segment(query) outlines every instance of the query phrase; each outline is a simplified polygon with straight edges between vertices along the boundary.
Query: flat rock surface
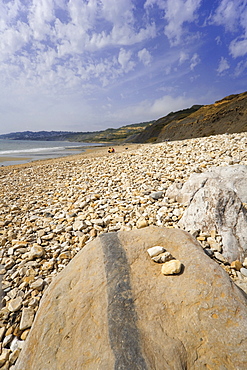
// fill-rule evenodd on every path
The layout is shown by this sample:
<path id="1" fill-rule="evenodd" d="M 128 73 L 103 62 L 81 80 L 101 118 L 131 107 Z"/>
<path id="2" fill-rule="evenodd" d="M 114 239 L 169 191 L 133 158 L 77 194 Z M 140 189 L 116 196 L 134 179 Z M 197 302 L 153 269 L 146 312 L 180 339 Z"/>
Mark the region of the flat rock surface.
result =
<path id="1" fill-rule="evenodd" d="M 15 370 L 102 369 L 200 369 L 204 368 L 234 370 L 247 368 L 247 313 L 246 296 L 230 279 L 227 273 L 215 262 L 205 255 L 200 245 L 190 234 L 180 230 L 152 227 L 124 232 L 103 234 L 85 247 L 54 280 L 44 294 L 33 326 L 16 365 Z M 161 265 L 152 261 L 146 249 L 157 245 L 162 246 L 183 264 L 183 269 L 179 275 L 165 276 L 161 273 Z"/>

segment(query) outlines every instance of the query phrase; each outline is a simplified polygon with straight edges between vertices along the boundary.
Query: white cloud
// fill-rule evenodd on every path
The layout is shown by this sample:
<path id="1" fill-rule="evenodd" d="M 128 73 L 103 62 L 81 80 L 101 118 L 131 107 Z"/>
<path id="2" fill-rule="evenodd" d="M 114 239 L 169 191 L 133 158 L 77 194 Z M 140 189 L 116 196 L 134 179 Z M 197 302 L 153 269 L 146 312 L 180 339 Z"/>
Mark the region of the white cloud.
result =
<path id="1" fill-rule="evenodd" d="M 123 117 L 125 118 L 126 122 L 138 122 L 145 121 L 153 119 L 157 119 L 161 117 L 166 115 L 171 112 L 187 108 L 195 104 L 195 99 L 188 98 L 181 96 L 173 97 L 169 95 L 165 95 L 160 98 L 153 101 L 149 100 L 145 100 L 140 102 L 125 109 L 121 109 L 112 114 L 110 112 L 108 118 L 110 121 L 119 120 Z"/>
<path id="2" fill-rule="evenodd" d="M 245 62 L 240 60 L 247 54 L 247 0 L 217 0 L 214 12 L 210 19 L 211 24 L 220 26 L 220 30 L 232 32 L 223 33 L 211 33 L 206 11 L 211 12 L 212 7 L 204 2 L 203 12 L 199 12 L 203 0 L 147 0 L 142 2 L 134 0 L 1 0 L 0 5 L 0 114 L 7 99 L 13 107 L 13 113 L 9 114 L 9 119 L 32 122 L 35 117 L 40 124 L 46 115 L 51 125 L 54 119 L 58 122 L 65 118 L 77 122 L 76 113 L 83 121 L 86 114 L 88 120 L 99 122 L 107 109 L 117 110 L 116 116 L 109 116 L 116 125 L 125 115 L 127 123 L 161 116 L 173 110 L 185 108 L 190 104 L 190 100 L 182 96 L 175 98 L 176 91 L 185 91 L 190 74 L 200 83 L 203 74 L 195 73 L 197 64 L 207 61 L 213 55 L 208 55 L 218 42 L 221 46 L 221 55 L 225 55 L 226 42 L 232 58 L 240 58 L 236 62 L 228 57 L 218 64 L 218 74 L 227 71 L 228 61 L 237 76 L 246 71 Z M 198 25 L 202 25 L 200 32 L 206 36 L 196 40 Z M 119 109 L 125 105 L 133 105 L 133 112 L 129 109 Z M 112 98 L 111 106 L 105 101 L 107 95 Z M 154 101 L 152 96 L 158 96 L 168 94 Z M 72 111 L 65 115 L 65 109 Z M 193 38 L 196 42 L 188 42 Z"/>
<path id="3" fill-rule="evenodd" d="M 218 68 L 217 67 L 217 72 L 218 74 L 222 74 L 222 73 L 230 68 L 230 66 L 226 58 L 222 57 L 221 57 Z"/>
<path id="4" fill-rule="evenodd" d="M 194 70 L 194 69 L 200 62 L 201 61 L 199 56 L 196 52 L 192 57 L 190 63 L 190 69 L 193 70 Z"/>
<path id="5" fill-rule="evenodd" d="M 145 48 L 144 48 L 138 52 L 138 57 L 141 62 L 145 65 L 146 65 L 146 66 L 150 64 L 151 62 L 152 57 L 149 51 Z"/>
<path id="6" fill-rule="evenodd" d="M 182 51 L 181 50 L 179 60 L 179 64 L 183 64 L 185 61 L 189 59 L 189 57 L 188 53 L 186 53 Z"/>
<path id="7" fill-rule="evenodd" d="M 134 6 L 131 0 L 101 0 L 102 6 L 102 14 L 105 19 L 113 23 L 117 23 L 122 25 L 127 23 L 128 24 L 134 24 L 134 18 L 133 14 Z"/>
<path id="8" fill-rule="evenodd" d="M 237 32 L 238 30 L 242 30 L 242 35 L 232 40 L 229 47 L 230 54 L 235 58 L 243 56 L 247 53 L 247 0 L 222 0 L 219 5 L 215 12 L 210 19 L 210 23 L 225 27 L 226 31 L 233 33 Z"/>
<path id="9" fill-rule="evenodd" d="M 178 45 L 181 41 L 186 31 L 184 28 L 185 24 L 187 24 L 195 21 L 197 17 L 197 13 L 200 7 L 202 0 L 146 0 L 144 7 L 148 10 L 149 7 L 157 6 L 164 11 L 164 18 L 167 23 L 164 28 L 164 32 L 168 39 L 171 45 Z"/>
<path id="10" fill-rule="evenodd" d="M 122 68 L 124 72 L 128 72 L 134 68 L 135 64 L 132 60 L 131 62 L 131 56 L 132 54 L 130 50 L 128 51 L 124 50 L 126 49 L 121 48 L 119 53 L 118 60 L 118 61 Z"/>
<path id="11" fill-rule="evenodd" d="M 97 16 L 98 9 L 97 2 L 96 0 L 90 0 L 86 3 L 79 0 L 73 0 L 68 3 L 68 13 L 71 19 L 71 23 L 75 25 L 76 26 L 82 27 L 84 31 L 86 31 L 90 29 L 92 29 L 95 24 Z"/>
<path id="12" fill-rule="evenodd" d="M 59 0 L 31 0 L 25 7 L 22 1 L 14 0 L 6 3 L 0 3 L 0 9 L 2 17 L 0 21 L 0 59 L 3 64 L 0 69 L 0 83 L 15 86 L 17 81 L 22 84 L 35 85 L 43 84 L 44 88 L 48 88 L 50 82 L 52 89 L 58 88 L 64 84 L 65 89 L 73 84 L 92 79 L 97 79 L 97 83 L 106 86 L 110 80 L 130 71 L 135 67 L 135 62 L 131 58 L 131 50 L 126 51 L 124 47 L 134 45 L 154 37 L 156 33 L 155 23 L 149 23 L 146 19 L 141 22 L 137 22 L 134 12 L 135 8 L 132 0 L 75 0 L 71 1 Z M 149 64 L 150 56 L 145 50 L 140 56 L 144 64 Z M 101 57 L 105 50 L 110 50 L 107 57 Z M 66 78 L 68 72 L 71 79 Z"/>
<path id="13" fill-rule="evenodd" d="M 218 45 L 222 45 L 221 37 L 219 36 L 218 35 L 215 39 L 215 40 L 217 44 Z"/>
<path id="14" fill-rule="evenodd" d="M 156 5 L 161 9 L 165 9 L 166 5 L 166 0 L 146 0 L 145 5 L 144 3 L 144 8 L 147 8 L 151 6 L 154 7 L 152 6 Z"/>
<path id="15" fill-rule="evenodd" d="M 246 61 L 242 61 L 238 63 L 235 69 L 235 73 L 234 71 L 235 77 L 238 77 L 244 73 L 244 72 L 247 68 L 247 61 L 245 62 Z"/>
<path id="16" fill-rule="evenodd" d="M 239 39 L 240 38 L 233 40 L 230 44 L 229 48 L 231 55 L 235 58 L 242 56 L 245 56 L 243 55 L 247 54 L 247 38 Z"/>
<path id="17" fill-rule="evenodd" d="M 186 23 L 192 22 L 196 19 L 198 10 L 201 4 L 201 0 L 167 0 L 166 4 L 165 13 L 165 20 L 167 21 L 167 25 L 165 27 L 165 34 L 169 40 L 172 45 L 176 45 L 180 43 L 184 30 L 183 28 Z"/>
<path id="18" fill-rule="evenodd" d="M 187 108 L 193 104 L 194 104 L 194 99 L 188 98 L 186 98 L 182 96 L 173 97 L 168 95 L 166 95 L 162 97 L 153 102 L 151 106 L 149 108 L 150 112 L 154 114 L 156 116 L 161 116 L 169 113 L 172 111 L 176 111 L 182 109 Z"/>
<path id="19" fill-rule="evenodd" d="M 41 41 L 46 39 L 51 31 L 53 27 L 49 24 L 55 19 L 54 14 L 54 8 L 52 3 L 52 6 L 50 0 L 33 0 L 29 9 L 28 16 L 28 22 L 33 35 L 34 39 Z"/>
<path id="20" fill-rule="evenodd" d="M 17 29 L 13 29 L 9 28 L 11 29 L 6 29 L 2 34 L 2 36 L 0 40 L 0 60 L 4 60 L 10 56 L 8 55 L 11 55 L 17 52 L 24 46 L 26 41 L 25 38 L 26 34 L 24 33 L 26 32 L 22 33 Z"/>
<path id="21" fill-rule="evenodd" d="M 211 23 L 218 25 L 223 25 L 227 30 L 232 31 L 236 28 L 240 14 L 240 6 L 242 2 L 242 0 L 222 0 L 219 5 L 215 12 L 212 16 L 210 20 Z"/>

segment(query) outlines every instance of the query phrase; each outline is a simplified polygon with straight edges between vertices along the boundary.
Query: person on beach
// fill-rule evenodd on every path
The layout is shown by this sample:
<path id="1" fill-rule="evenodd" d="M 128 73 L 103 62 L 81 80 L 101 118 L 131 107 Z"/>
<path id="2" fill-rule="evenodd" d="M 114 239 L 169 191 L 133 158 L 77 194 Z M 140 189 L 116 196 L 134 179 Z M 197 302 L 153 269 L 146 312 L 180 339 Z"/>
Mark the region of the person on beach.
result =
<path id="1" fill-rule="evenodd" d="M 108 153 L 114 153 L 115 151 L 113 147 L 111 147 L 108 149 Z"/>

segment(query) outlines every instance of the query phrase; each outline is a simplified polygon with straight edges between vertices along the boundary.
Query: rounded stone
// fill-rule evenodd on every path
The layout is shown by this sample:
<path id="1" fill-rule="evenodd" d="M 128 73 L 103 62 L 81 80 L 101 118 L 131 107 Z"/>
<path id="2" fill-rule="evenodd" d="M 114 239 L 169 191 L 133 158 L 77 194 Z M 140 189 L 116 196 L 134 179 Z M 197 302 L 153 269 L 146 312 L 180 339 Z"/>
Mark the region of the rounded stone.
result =
<path id="1" fill-rule="evenodd" d="M 182 263 L 178 260 L 171 260 L 163 264 L 161 270 L 162 274 L 167 275 L 179 274 L 181 271 L 182 267 Z"/>
<path id="2" fill-rule="evenodd" d="M 136 227 L 139 229 L 143 228 L 148 226 L 148 221 L 144 219 L 139 219 L 136 224 Z"/>
<path id="3" fill-rule="evenodd" d="M 38 258 L 42 257 L 45 253 L 44 249 L 42 249 L 44 248 L 38 245 L 33 245 L 31 249 L 29 254 L 30 258 Z"/>
<path id="4" fill-rule="evenodd" d="M 14 312 L 18 311 L 21 308 L 22 304 L 22 298 L 20 297 L 18 297 L 9 301 L 7 306 L 9 311 Z"/>
<path id="5" fill-rule="evenodd" d="M 236 260 L 231 263 L 231 268 L 236 269 L 234 270 L 241 271 L 239 270 L 243 267 L 241 262 L 238 260 Z"/>

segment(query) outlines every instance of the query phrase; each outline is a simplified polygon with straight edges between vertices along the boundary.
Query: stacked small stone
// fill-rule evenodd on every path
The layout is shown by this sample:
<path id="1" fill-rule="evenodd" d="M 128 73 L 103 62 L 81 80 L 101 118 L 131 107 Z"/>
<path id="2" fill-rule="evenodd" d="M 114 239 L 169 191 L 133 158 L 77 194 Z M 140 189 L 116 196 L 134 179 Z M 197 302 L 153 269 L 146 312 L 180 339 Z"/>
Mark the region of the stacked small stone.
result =
<path id="1" fill-rule="evenodd" d="M 171 255 L 170 252 L 166 251 L 164 247 L 160 246 L 156 246 L 149 248 L 147 251 L 152 260 L 157 263 L 161 263 L 162 264 L 161 273 L 165 275 L 171 275 L 178 274 L 181 272 L 182 268 L 182 263 Z"/>
<path id="2" fill-rule="evenodd" d="M 56 274 L 61 271 L 86 243 L 102 233 L 144 227 L 151 225 L 170 227 L 177 227 L 178 220 L 182 217 L 185 206 L 166 197 L 166 189 L 174 182 L 184 183 L 193 172 L 202 172 L 212 166 L 222 166 L 236 164 L 247 164 L 247 133 L 220 135 L 204 138 L 145 145 L 141 145 L 135 152 L 130 150 L 120 154 L 116 153 L 112 156 L 89 158 L 80 156 L 76 159 L 53 160 L 19 167 L 2 167 L 0 174 L 0 242 L 1 272 L 4 297 L 0 314 L 0 368 L 9 369 L 13 366 L 31 327 L 43 293 Z M 220 259 L 220 250 L 208 235 L 203 241 L 205 250 L 212 250 L 216 260 L 228 268 Z M 229 274 L 235 279 L 245 278 L 241 271 L 244 266 L 239 271 L 230 267 Z M 220 236 L 215 236 L 215 240 L 220 246 Z"/>

